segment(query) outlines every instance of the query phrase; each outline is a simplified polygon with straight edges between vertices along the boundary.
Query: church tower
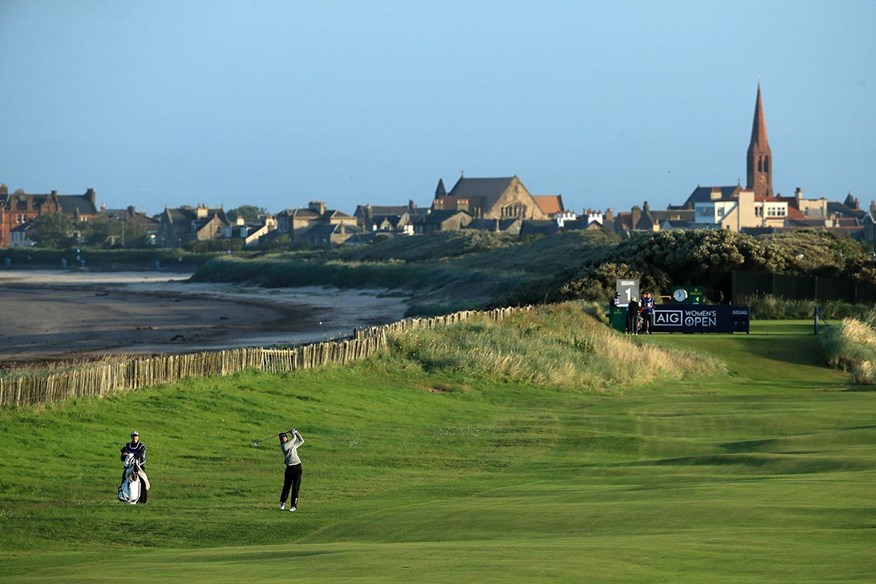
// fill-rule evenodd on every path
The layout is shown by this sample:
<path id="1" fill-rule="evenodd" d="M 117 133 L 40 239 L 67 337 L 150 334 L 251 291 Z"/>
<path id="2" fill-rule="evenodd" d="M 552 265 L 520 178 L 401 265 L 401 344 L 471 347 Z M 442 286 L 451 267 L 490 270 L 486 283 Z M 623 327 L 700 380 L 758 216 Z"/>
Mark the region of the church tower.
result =
<path id="1" fill-rule="evenodd" d="M 758 82 L 757 96 L 750 143 L 747 154 L 747 190 L 754 190 L 756 197 L 773 196 L 772 179 L 773 162 L 770 147 L 768 143 L 767 133 L 760 86 Z"/>

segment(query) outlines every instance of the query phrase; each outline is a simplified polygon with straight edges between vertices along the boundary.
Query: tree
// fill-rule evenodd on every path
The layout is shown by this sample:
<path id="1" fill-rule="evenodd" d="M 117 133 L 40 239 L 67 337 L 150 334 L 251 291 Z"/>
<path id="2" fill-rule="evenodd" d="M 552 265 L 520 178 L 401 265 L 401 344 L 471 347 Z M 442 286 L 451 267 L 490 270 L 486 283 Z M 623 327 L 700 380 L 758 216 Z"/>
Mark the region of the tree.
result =
<path id="1" fill-rule="evenodd" d="M 55 213 L 41 215 L 34 220 L 30 232 L 30 238 L 34 240 L 40 247 L 61 248 L 66 248 L 74 243 L 73 233 L 75 229 L 73 220 L 61 214 Z"/>
<path id="2" fill-rule="evenodd" d="M 251 205 L 243 205 L 228 211 L 227 214 L 228 218 L 233 221 L 236 221 L 238 217 L 242 217 L 247 223 L 255 223 L 268 214 L 267 210 L 265 208 L 261 208 Z"/>
<path id="3" fill-rule="evenodd" d="M 98 216 L 81 226 L 81 241 L 86 244 L 97 247 L 105 247 L 109 245 L 113 231 L 114 226 L 111 220 L 106 216 Z"/>

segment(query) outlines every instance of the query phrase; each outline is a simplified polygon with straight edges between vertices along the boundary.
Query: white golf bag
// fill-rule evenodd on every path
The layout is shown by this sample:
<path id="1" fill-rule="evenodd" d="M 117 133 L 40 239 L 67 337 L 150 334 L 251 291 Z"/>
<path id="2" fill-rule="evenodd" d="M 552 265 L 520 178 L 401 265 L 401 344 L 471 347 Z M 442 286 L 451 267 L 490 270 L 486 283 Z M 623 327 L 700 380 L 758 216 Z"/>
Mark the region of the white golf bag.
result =
<path id="1" fill-rule="evenodd" d="M 135 504 L 139 502 L 145 503 L 150 485 L 147 475 L 135 458 L 133 454 L 129 453 L 124 462 L 124 469 L 120 486 L 118 488 L 118 499 L 122 502 L 129 504 Z"/>

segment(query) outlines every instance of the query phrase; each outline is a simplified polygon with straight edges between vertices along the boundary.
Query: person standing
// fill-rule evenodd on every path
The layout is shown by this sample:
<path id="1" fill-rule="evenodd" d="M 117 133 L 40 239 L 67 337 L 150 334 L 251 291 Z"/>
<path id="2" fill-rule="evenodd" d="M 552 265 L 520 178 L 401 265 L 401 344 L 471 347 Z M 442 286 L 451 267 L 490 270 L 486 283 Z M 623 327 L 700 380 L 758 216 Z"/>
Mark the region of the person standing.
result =
<path id="1" fill-rule="evenodd" d="M 146 454 L 146 446 L 140 440 L 140 436 L 137 430 L 131 432 L 131 440 L 122 447 L 120 451 L 120 458 L 122 462 L 125 462 L 129 455 L 133 455 L 134 459 L 138 464 L 141 469 L 145 472 Z M 148 489 L 142 489 L 139 503 L 146 504 Z M 123 482 L 125 478 L 125 472 L 123 469 L 122 478 Z"/>
<path id="2" fill-rule="evenodd" d="M 629 302 L 627 308 L 627 315 L 626 332 L 630 334 L 638 334 L 639 305 L 636 297 L 632 297 Z"/>
<path id="3" fill-rule="evenodd" d="M 652 330 L 654 309 L 654 300 L 653 295 L 649 292 L 647 292 L 642 295 L 641 304 L 643 320 L 643 332 L 647 334 L 652 334 Z"/>
<path id="4" fill-rule="evenodd" d="M 301 461 L 296 450 L 304 443 L 304 439 L 296 429 L 292 429 L 288 432 L 293 436 L 291 442 L 286 433 L 279 434 L 280 448 L 283 453 L 285 465 L 284 484 L 281 492 L 279 509 L 284 510 L 287 498 L 291 494 L 289 511 L 294 513 L 297 509 L 299 492 L 302 476 L 302 468 Z"/>

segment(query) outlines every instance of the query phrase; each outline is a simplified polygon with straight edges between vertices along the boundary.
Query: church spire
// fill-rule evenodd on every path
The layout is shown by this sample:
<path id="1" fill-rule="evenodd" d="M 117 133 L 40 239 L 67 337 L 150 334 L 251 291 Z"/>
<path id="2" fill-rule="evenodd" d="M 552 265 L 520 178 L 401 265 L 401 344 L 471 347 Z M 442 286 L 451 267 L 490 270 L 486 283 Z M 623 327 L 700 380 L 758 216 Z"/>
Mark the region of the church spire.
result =
<path id="1" fill-rule="evenodd" d="M 747 189 L 754 190 L 756 196 L 772 196 L 773 192 L 772 185 L 772 156 L 768 141 L 765 117 L 764 113 L 760 83 L 758 83 L 757 95 L 750 142 L 747 155 Z"/>

